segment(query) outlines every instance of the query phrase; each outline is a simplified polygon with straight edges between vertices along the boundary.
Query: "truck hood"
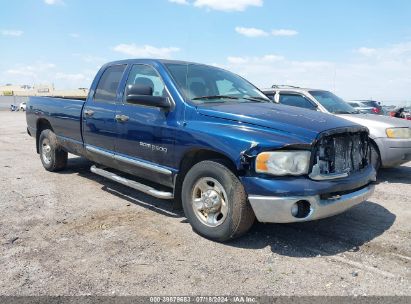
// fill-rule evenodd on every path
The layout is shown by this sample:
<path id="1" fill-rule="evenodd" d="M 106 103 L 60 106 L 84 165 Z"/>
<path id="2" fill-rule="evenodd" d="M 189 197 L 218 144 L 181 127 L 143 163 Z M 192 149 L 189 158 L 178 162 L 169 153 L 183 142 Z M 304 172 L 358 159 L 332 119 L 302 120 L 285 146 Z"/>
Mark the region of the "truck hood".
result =
<path id="1" fill-rule="evenodd" d="M 337 116 L 348 120 L 355 123 L 365 126 L 369 128 L 379 128 L 384 129 L 384 133 L 386 128 L 395 127 L 411 127 L 411 121 L 406 120 L 393 117 L 379 115 L 369 114 L 341 114 Z"/>
<path id="2" fill-rule="evenodd" d="M 327 130 L 354 126 L 358 127 L 358 125 L 330 114 L 288 106 L 270 103 L 239 103 L 234 104 L 226 104 L 210 105 L 198 107 L 198 112 L 203 115 L 246 123 L 273 129 L 287 133 L 293 134 L 307 139 L 312 141 L 322 132 Z"/>

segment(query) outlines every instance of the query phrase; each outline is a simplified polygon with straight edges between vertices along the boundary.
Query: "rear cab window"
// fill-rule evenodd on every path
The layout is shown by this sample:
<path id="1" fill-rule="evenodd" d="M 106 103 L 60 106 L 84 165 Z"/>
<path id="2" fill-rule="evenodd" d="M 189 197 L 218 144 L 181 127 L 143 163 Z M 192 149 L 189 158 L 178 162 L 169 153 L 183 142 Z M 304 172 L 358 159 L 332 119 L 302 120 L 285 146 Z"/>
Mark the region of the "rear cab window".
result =
<path id="1" fill-rule="evenodd" d="M 116 95 L 118 88 L 120 82 L 127 65 L 115 65 L 107 68 L 103 73 L 100 79 L 95 92 L 94 97 L 94 102 L 115 102 L 116 98 Z"/>

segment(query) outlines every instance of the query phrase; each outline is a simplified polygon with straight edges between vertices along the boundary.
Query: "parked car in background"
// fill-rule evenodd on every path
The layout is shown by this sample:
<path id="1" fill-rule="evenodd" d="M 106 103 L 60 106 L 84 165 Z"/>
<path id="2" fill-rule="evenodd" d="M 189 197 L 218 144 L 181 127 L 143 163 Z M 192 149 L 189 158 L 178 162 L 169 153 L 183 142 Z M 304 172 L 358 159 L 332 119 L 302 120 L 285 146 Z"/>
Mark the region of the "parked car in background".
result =
<path id="1" fill-rule="evenodd" d="M 376 113 L 375 113 L 375 109 L 374 107 L 370 107 L 365 105 L 358 101 L 348 101 L 348 105 L 349 103 L 353 108 L 357 110 L 361 113 L 366 114 L 378 114 Z"/>
<path id="2" fill-rule="evenodd" d="M 277 86 L 270 88 L 262 91 L 274 102 L 318 111 L 336 115 L 340 117 L 365 126 L 369 129 L 370 133 L 372 153 L 371 154 L 371 161 L 377 171 L 381 167 L 395 167 L 411 160 L 411 122 L 387 116 L 378 115 L 362 114 L 339 97 L 328 91 L 295 87 Z"/>
<path id="3" fill-rule="evenodd" d="M 383 115 L 385 114 L 383 110 L 383 108 L 380 102 L 372 100 L 351 100 L 348 102 L 360 102 L 363 106 L 367 107 L 371 107 L 372 109 L 373 114 Z"/>
<path id="4" fill-rule="evenodd" d="M 389 116 L 393 117 L 407 120 L 411 120 L 411 114 L 406 108 L 402 107 L 398 107 L 393 110 L 389 112 Z"/>
<path id="5" fill-rule="evenodd" d="M 21 102 L 19 105 L 19 110 L 24 111 L 26 111 L 26 102 Z"/>
<path id="6" fill-rule="evenodd" d="M 307 221 L 332 216 L 364 201 L 373 193 L 376 170 L 369 164 L 369 138 L 367 129 L 353 122 L 322 113 L 297 109 L 290 113 L 290 107 L 272 104 L 262 92 L 241 77 L 223 69 L 205 65 L 179 61 L 145 59 L 110 62 L 101 68 L 94 79 L 87 100 L 64 99 L 45 97 L 30 97 L 26 113 L 28 133 L 36 139 L 37 150 L 45 170 L 56 171 L 65 169 L 68 152 L 85 157 L 95 163 L 91 168 L 92 172 L 158 198 L 174 200 L 176 204 L 182 204 L 186 217 L 195 231 L 208 238 L 223 241 L 239 236 L 250 228 L 256 218 L 262 222 L 282 223 Z"/>

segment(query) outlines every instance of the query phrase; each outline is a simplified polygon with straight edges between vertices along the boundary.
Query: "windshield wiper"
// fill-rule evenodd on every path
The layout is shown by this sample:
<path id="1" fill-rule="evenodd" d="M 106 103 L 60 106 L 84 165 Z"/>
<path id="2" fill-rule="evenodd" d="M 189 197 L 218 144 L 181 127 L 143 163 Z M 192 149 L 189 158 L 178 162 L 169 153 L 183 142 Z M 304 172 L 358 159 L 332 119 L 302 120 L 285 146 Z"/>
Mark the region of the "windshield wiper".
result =
<path id="1" fill-rule="evenodd" d="M 257 97 L 244 97 L 242 98 L 248 100 L 252 101 L 265 102 L 269 102 L 271 101 L 263 97 L 255 96 Z"/>
<path id="2" fill-rule="evenodd" d="M 192 98 L 192 100 L 210 99 L 232 99 L 236 100 L 240 98 L 232 96 L 224 95 L 211 95 L 209 96 L 203 96 Z"/>

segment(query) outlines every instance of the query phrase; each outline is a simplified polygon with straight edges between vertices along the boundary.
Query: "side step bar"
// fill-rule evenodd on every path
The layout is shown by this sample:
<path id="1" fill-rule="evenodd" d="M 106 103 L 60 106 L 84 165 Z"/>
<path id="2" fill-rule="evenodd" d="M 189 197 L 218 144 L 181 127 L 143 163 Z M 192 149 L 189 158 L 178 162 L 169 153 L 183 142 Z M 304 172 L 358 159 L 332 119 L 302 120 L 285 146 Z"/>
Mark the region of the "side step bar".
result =
<path id="1" fill-rule="evenodd" d="M 111 180 L 132 188 L 152 196 L 157 198 L 164 199 L 173 199 L 174 197 L 173 193 L 157 190 L 151 187 L 135 181 L 127 179 L 109 171 L 99 168 L 94 165 L 89 169 L 94 173 L 104 177 Z"/>

